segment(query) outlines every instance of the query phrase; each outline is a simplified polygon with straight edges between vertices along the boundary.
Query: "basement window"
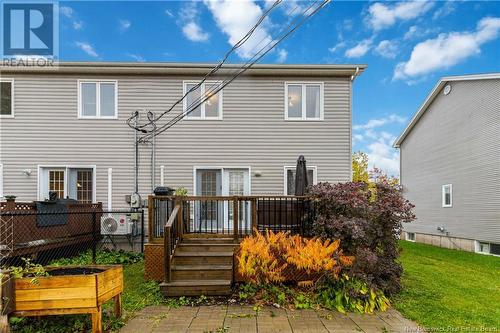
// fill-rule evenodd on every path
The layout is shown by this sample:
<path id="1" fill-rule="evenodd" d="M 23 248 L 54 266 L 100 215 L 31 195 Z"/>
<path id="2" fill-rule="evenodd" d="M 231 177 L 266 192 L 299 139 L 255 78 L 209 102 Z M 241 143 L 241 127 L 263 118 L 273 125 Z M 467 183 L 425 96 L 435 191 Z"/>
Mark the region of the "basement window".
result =
<path id="1" fill-rule="evenodd" d="M 411 242 L 415 242 L 416 239 L 415 234 L 414 232 L 406 232 L 406 240 Z"/>
<path id="2" fill-rule="evenodd" d="M 442 185 L 442 206 L 443 208 L 447 208 L 452 207 L 452 199 L 453 193 L 452 184 Z"/>
<path id="3" fill-rule="evenodd" d="M 500 256 L 500 244 L 489 243 L 485 242 L 477 242 L 476 245 L 476 252 L 483 254 L 489 254 L 493 255 Z"/>

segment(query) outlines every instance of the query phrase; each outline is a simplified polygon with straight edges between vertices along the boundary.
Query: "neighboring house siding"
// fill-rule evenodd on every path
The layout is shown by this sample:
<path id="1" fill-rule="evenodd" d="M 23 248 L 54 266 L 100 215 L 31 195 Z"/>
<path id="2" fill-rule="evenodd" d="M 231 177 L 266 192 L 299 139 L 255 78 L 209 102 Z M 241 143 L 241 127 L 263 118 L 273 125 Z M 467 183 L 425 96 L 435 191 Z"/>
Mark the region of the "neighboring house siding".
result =
<path id="1" fill-rule="evenodd" d="M 193 166 L 251 167 L 251 194 L 283 194 L 283 166 L 294 165 L 299 154 L 305 155 L 308 165 L 317 166 L 317 181 L 341 182 L 350 180 L 351 125 L 350 94 L 351 83 L 349 77 L 328 78 L 264 77 L 244 77 L 224 89 L 223 104 L 223 120 L 185 120 L 156 138 L 156 183 L 160 184 L 160 166 L 165 165 L 165 184 L 174 187 L 184 186 L 193 194 Z M 101 76 L 79 75 L 17 74 L 5 76 L 15 80 L 15 119 L 0 118 L 0 162 L 3 166 L 4 194 L 17 195 L 19 201 L 37 200 L 37 165 L 96 165 L 97 200 L 107 205 L 107 169 L 113 167 L 113 208 L 127 207 L 123 195 L 132 193 L 134 188 L 133 130 L 126 126 L 125 121 L 136 109 L 165 109 L 183 94 L 183 80 L 196 80 L 200 77 L 144 76 Z M 118 120 L 78 119 L 78 79 L 117 79 L 118 99 Z M 324 82 L 324 121 L 284 121 L 284 85 L 285 81 L 313 81 Z M 140 146 L 140 193 L 144 196 L 150 193 L 150 149 L 146 146 Z M 23 169 L 32 169 L 32 174 L 28 176 L 22 174 Z M 178 115 L 182 108 L 180 104 L 173 112 Z M 254 177 L 254 171 L 261 171 L 262 177 Z"/>
<path id="2" fill-rule="evenodd" d="M 491 242 L 500 244 L 500 79 L 489 80 L 457 81 L 448 83 L 453 87 L 451 93 L 447 96 L 440 92 L 415 126 L 401 144 L 401 177 L 406 196 L 415 205 L 416 221 L 405 226 L 406 231 L 438 235 L 445 235 L 437 230 L 437 226 L 442 226 L 449 232 L 449 236 Z M 443 209 L 441 198 L 441 185 L 453 184 L 453 207 Z"/>

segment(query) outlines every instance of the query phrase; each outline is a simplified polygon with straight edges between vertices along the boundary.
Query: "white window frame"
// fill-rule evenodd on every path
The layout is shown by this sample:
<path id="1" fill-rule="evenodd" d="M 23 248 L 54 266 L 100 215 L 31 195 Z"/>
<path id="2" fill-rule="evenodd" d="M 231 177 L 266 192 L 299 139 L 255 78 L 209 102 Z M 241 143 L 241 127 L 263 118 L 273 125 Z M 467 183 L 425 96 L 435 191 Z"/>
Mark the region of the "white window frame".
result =
<path id="1" fill-rule="evenodd" d="M 69 169 L 92 169 L 93 174 L 92 175 L 93 186 L 92 191 L 92 203 L 96 203 L 96 187 L 97 189 L 96 182 L 96 165 L 37 165 L 37 201 L 46 200 L 41 196 L 42 184 L 42 170 L 64 170 L 64 199 L 68 194 L 68 186 Z"/>
<path id="2" fill-rule="evenodd" d="M 195 116 L 191 116 L 187 113 L 184 119 L 189 120 L 223 120 L 223 88 L 218 92 L 219 100 L 219 106 L 218 104 L 219 110 L 217 117 L 207 117 L 205 113 L 205 106 L 206 102 L 200 105 L 200 109 L 201 114 L 199 117 Z M 206 84 L 217 84 L 222 83 L 219 81 L 205 81 L 200 87 L 200 96 L 203 98 L 205 91 Z M 199 81 L 183 81 L 183 96 L 188 92 L 187 85 L 190 84 L 199 84 Z M 183 101 L 183 113 L 187 112 L 187 97 Z"/>
<path id="3" fill-rule="evenodd" d="M 227 171 L 237 169 L 244 170 L 248 170 L 248 180 L 247 184 L 250 196 L 252 192 L 252 171 L 251 166 L 202 166 L 197 165 L 193 167 L 193 195 L 197 197 L 197 170 L 221 170 L 221 182 L 223 182 Z M 224 191 L 221 191 L 223 197 L 224 195 Z M 221 186 L 224 187 L 224 185 Z"/>
<path id="4" fill-rule="evenodd" d="M 500 257 L 500 255 L 492 253 L 491 252 L 491 244 L 490 242 L 476 241 L 475 244 L 475 252 L 481 254 L 485 255 L 489 255 L 493 256 Z M 488 252 L 480 251 L 480 245 L 483 244 L 487 245 L 488 249 Z"/>
<path id="5" fill-rule="evenodd" d="M 98 80 L 82 79 L 78 79 L 78 119 L 118 119 L 118 80 Z M 101 104 L 100 99 L 100 85 L 103 84 L 110 84 L 110 83 L 114 84 L 115 92 L 115 108 L 113 116 L 101 116 L 100 113 Z M 85 83 L 91 83 L 96 84 L 96 116 L 87 116 L 83 115 L 83 109 L 82 86 Z"/>
<path id="6" fill-rule="evenodd" d="M 453 207 L 453 188 L 452 184 L 444 184 L 446 185 L 442 185 L 442 207 L 445 208 L 449 208 Z M 450 192 L 450 203 L 448 204 L 446 204 L 446 197 L 445 193 L 446 193 L 445 189 L 448 188 L 449 186 Z"/>
<path id="7" fill-rule="evenodd" d="M 296 166 L 284 166 L 283 171 L 283 181 L 284 183 L 283 190 L 284 188 L 283 193 L 286 197 L 288 190 L 287 171 L 290 170 L 295 170 L 296 168 Z M 308 184 L 311 185 L 315 185 L 318 183 L 317 176 L 317 166 L 308 166 L 309 165 L 306 166 L 308 170 L 313 170 L 313 184 Z"/>
<path id="8" fill-rule="evenodd" d="M 4 186 L 4 179 L 3 175 L 4 167 L 3 163 L 0 163 L 0 198 L 3 198 L 4 194 L 3 190 Z"/>
<path id="9" fill-rule="evenodd" d="M 293 81 L 285 82 L 285 96 L 284 100 L 285 120 L 290 121 L 324 121 L 324 82 L 316 82 L 312 81 L 308 82 L 300 81 L 297 82 Z M 313 118 L 307 117 L 306 103 L 306 85 L 320 85 L 320 113 L 319 118 Z M 289 100 L 288 93 L 289 89 L 287 88 L 291 85 L 300 85 L 302 89 L 302 107 L 301 105 L 302 117 L 289 117 L 288 112 L 288 98 Z"/>
<path id="10" fill-rule="evenodd" d="M 15 106 L 14 100 L 15 96 L 15 82 L 13 78 L 6 78 L 2 77 L 1 79 L 0 77 L 0 82 L 10 82 L 11 84 L 11 114 L 9 115 L 1 115 L 0 113 L 0 118 L 14 118 L 15 116 L 15 110 L 14 106 Z"/>
<path id="11" fill-rule="evenodd" d="M 406 235 L 405 240 L 409 241 L 410 242 L 416 242 L 416 236 L 415 232 L 405 232 Z M 413 235 L 413 239 L 410 239 L 409 235 L 411 234 Z"/>

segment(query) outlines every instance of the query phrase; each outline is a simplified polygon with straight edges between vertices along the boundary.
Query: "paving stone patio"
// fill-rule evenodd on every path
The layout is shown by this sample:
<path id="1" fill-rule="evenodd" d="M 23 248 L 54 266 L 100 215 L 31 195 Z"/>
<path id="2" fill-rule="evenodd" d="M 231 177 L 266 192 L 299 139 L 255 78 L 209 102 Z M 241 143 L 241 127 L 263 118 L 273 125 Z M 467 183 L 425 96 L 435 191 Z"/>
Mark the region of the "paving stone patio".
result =
<path id="1" fill-rule="evenodd" d="M 400 313 L 393 309 L 371 315 L 353 314 L 344 315 L 337 312 L 324 310 L 297 310 L 279 309 L 271 307 L 264 307 L 258 313 L 250 306 L 229 305 L 231 306 L 207 306 L 171 308 L 163 306 L 154 306 L 146 308 L 141 311 L 122 328 L 121 333 L 152 333 L 163 332 L 174 333 L 195 332 L 206 333 L 210 332 L 219 333 L 233 332 L 248 333 L 273 333 L 278 332 L 289 333 L 331 333 L 364 332 L 368 333 L 377 332 L 420 332 L 416 324 L 404 318 Z"/>

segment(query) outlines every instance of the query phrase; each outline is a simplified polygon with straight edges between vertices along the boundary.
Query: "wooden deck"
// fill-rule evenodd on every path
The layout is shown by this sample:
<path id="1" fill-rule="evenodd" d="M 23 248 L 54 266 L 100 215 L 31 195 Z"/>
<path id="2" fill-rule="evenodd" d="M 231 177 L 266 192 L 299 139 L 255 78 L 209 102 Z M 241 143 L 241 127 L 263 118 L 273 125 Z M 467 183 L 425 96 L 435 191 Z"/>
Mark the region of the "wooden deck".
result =
<path id="1" fill-rule="evenodd" d="M 252 234 L 253 230 L 261 230 L 286 231 L 294 233 L 304 233 L 310 223 L 312 215 L 310 203 L 308 197 L 280 196 L 183 197 L 150 196 L 148 200 L 149 204 L 149 242 L 146 246 L 145 257 L 146 277 L 161 282 L 160 286 L 163 293 L 168 296 L 225 295 L 230 294 L 234 279 L 234 251 L 243 237 Z"/>

